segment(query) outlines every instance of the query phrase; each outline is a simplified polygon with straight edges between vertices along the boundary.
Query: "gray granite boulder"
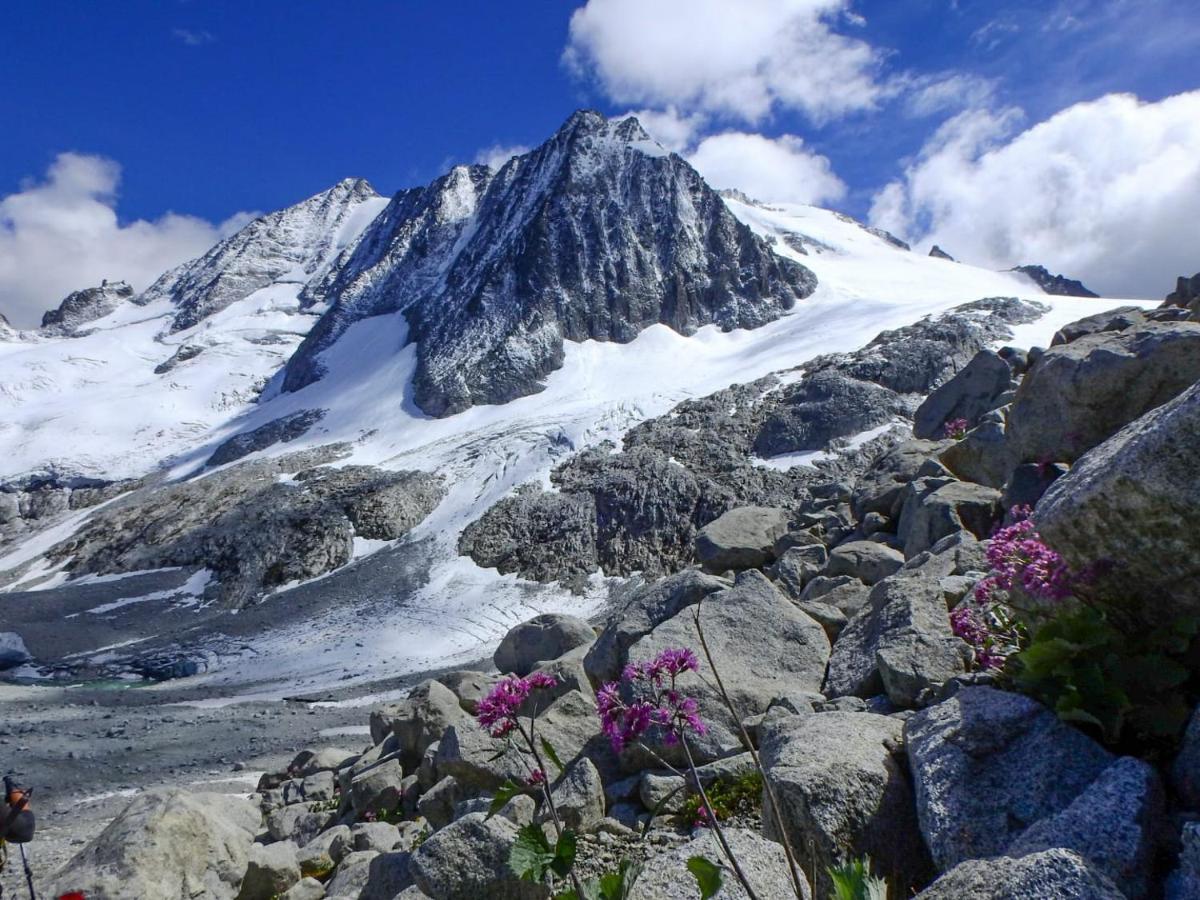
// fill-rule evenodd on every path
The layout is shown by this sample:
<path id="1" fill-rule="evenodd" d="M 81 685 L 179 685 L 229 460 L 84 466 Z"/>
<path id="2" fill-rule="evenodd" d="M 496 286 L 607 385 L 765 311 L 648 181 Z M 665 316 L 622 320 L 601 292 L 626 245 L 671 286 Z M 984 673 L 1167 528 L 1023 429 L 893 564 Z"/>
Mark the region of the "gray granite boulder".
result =
<path id="1" fill-rule="evenodd" d="M 967 860 L 957 865 L 917 896 L 916 900 L 1036 900 L 1127 900 L 1124 894 L 1102 873 L 1073 851 L 1054 849 L 1014 859 L 1007 857 Z"/>
<path id="2" fill-rule="evenodd" d="M 1000 491 L 982 485 L 954 480 L 916 479 L 909 486 L 909 494 L 902 509 L 897 533 L 904 542 L 904 556 L 909 559 L 933 546 L 944 537 L 963 531 L 969 532 L 977 538 L 986 539 L 1003 517 Z"/>
<path id="3" fill-rule="evenodd" d="M 948 421 L 963 419 L 972 428 L 983 414 L 995 408 L 1004 394 L 1013 388 L 1015 382 L 1010 365 L 994 350 L 981 350 L 968 364 L 928 396 L 914 414 L 913 436 L 920 439 L 940 439 L 944 437 L 944 427 Z"/>
<path id="4" fill-rule="evenodd" d="M 848 576 L 855 577 L 869 585 L 873 585 L 896 572 L 904 563 L 905 559 L 902 553 L 884 544 L 871 541 L 852 541 L 836 546 L 830 554 L 828 563 L 823 573 L 826 577 Z"/>
<path id="5" fill-rule="evenodd" d="M 727 864 L 715 836 L 709 831 L 701 830 L 693 839 L 675 849 L 654 857 L 647 863 L 629 895 L 629 900 L 694 900 L 699 894 L 695 879 L 686 866 L 690 857 L 699 856 L 718 864 Z M 743 828 L 726 828 L 725 837 L 760 900 L 794 898 L 793 882 L 788 870 L 788 863 L 782 846 Z M 722 890 L 714 896 L 714 900 L 745 900 L 747 894 L 730 870 L 724 874 Z M 808 888 L 802 879 L 804 900 L 811 900 Z"/>
<path id="6" fill-rule="evenodd" d="M 1164 792 L 1157 773 L 1150 765 L 1132 757 L 1123 757 L 1112 764 L 1063 811 L 1035 822 L 1008 847 L 1005 855 L 1020 856 L 1055 848 L 1074 850 L 1087 859 L 1092 866 L 1106 875 L 1130 898 L 1145 898 L 1154 892 L 1156 858 L 1166 835 L 1166 806 Z"/>
<path id="7" fill-rule="evenodd" d="M 1141 418 L 1083 456 L 1069 473 L 1053 483 L 1039 502 L 1033 515 L 1043 538 L 1077 570 L 1102 560 L 1110 564 L 1092 589 L 1148 626 L 1159 626 L 1182 616 L 1200 615 L 1200 529 L 1196 528 L 1200 497 L 1200 484 L 1194 476 L 1200 465 L 1200 389 L 1199 385 Z"/>
<path id="8" fill-rule="evenodd" d="M 773 561 L 776 541 L 788 532 L 790 514 L 784 509 L 761 507 L 738 507 L 727 512 L 700 529 L 696 539 L 696 556 L 706 570 L 718 573 L 728 570 L 739 570 L 760 567 Z"/>
<path id="9" fill-rule="evenodd" d="M 808 716 L 793 716 L 765 726 L 761 733 L 761 760 L 781 810 L 790 845 L 804 862 L 805 871 L 818 871 L 818 896 L 826 896 L 831 889 L 826 868 L 846 858 L 868 855 L 879 870 L 898 877 L 903 887 L 927 884 L 934 872 L 918 828 L 912 788 L 903 749 L 903 723 L 897 719 L 866 713 L 831 712 Z M 780 841 L 773 815 L 766 809 L 762 818 L 765 837 Z"/>
<path id="10" fill-rule="evenodd" d="M 509 850 L 517 835 L 517 826 L 499 815 L 488 819 L 484 813 L 471 813 L 432 834 L 412 855 L 408 868 L 417 887 L 435 900 L 538 900 L 549 897 L 545 886 L 517 879 L 508 866 Z"/>
<path id="11" fill-rule="evenodd" d="M 510 629 L 501 641 L 494 655 L 495 666 L 502 673 L 513 673 L 523 677 L 543 663 L 557 659 L 574 648 L 591 643 L 595 638 L 595 632 L 587 622 L 577 617 L 564 614 L 549 613 L 537 616 Z"/>
<path id="12" fill-rule="evenodd" d="M 70 860 L 52 880 L 55 894 L 80 890 L 91 900 L 121 900 L 133 896 L 185 900 L 201 895 L 219 900 L 235 900 L 248 867 L 253 840 L 260 827 L 261 814 L 249 801 L 234 797 L 171 790 L 149 791 L 134 798 L 109 825 Z"/>
<path id="13" fill-rule="evenodd" d="M 918 712 L 907 720 L 905 732 L 921 830 L 936 865 L 942 872 L 967 859 L 1000 855 L 1032 824 L 1065 810 L 1113 762 L 1113 756 L 1078 730 L 1062 722 L 1044 706 L 1024 696 L 984 687 L 962 688 L 948 700 Z"/>
<path id="14" fill-rule="evenodd" d="M 286 891 L 300 880 L 301 874 L 296 845 L 288 840 L 265 845 L 257 843 L 250 845 L 247 869 L 236 900 L 269 900 Z"/>

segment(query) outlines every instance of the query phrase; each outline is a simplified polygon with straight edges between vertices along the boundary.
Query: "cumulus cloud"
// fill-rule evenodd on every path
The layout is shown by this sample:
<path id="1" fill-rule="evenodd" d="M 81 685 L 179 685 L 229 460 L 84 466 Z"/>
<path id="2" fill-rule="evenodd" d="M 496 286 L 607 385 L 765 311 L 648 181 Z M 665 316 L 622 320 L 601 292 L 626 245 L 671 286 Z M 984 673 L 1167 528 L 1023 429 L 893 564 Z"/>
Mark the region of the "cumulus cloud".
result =
<path id="1" fill-rule="evenodd" d="M 1171 287 L 1175 276 L 1200 270 L 1200 246 L 1196 239 L 1196 210 L 1200 208 L 1200 90 L 1148 103 L 1127 94 L 1114 94 L 1069 107 L 1046 121 L 1022 131 L 1020 110 L 964 112 L 942 126 L 900 178 L 875 195 L 870 221 L 920 244 L 935 242 L 966 261 L 998 268 L 1036 262 L 1074 277 L 1106 296 L 1159 297 Z"/>
<path id="2" fill-rule="evenodd" d="M 530 147 L 523 145 L 507 145 L 497 144 L 479 151 L 474 160 L 476 164 L 485 165 L 494 170 L 498 170 L 513 157 L 525 154 L 530 151 Z"/>
<path id="3" fill-rule="evenodd" d="M 63 152 L 54 160 L 43 181 L 23 183 L 21 190 L 0 199 L 0 310 L 17 328 L 39 325 L 42 312 L 55 306 L 68 292 L 101 283 L 103 279 L 128 281 L 137 291 L 145 288 L 164 270 L 203 253 L 214 243 L 248 221 L 249 214 L 240 213 L 218 226 L 197 217 L 168 213 L 154 221 L 138 220 L 122 225 L 115 210 L 121 168 L 115 161 L 97 156 Z"/>
<path id="4" fill-rule="evenodd" d="M 681 153 L 694 143 L 694 139 L 704 127 L 707 121 L 706 117 L 700 113 L 684 114 L 673 106 L 663 110 L 644 109 L 626 114 L 636 117 L 649 134 L 665 148 L 672 151 Z"/>
<path id="5" fill-rule="evenodd" d="M 595 76 L 613 101 L 664 108 L 673 106 L 729 116 L 750 123 L 760 122 L 776 108 L 798 110 L 818 124 L 849 112 L 874 108 L 891 90 L 878 76 L 883 58 L 869 43 L 837 32 L 839 24 L 861 25 L 861 20 L 850 13 L 848 0 L 657 0 L 591 0 L 572 15 L 564 62 L 577 73 Z"/>
<path id="6" fill-rule="evenodd" d="M 689 161 L 714 188 L 736 188 L 759 200 L 819 204 L 841 199 L 846 194 L 846 185 L 834 173 L 827 157 L 809 151 L 800 137 L 786 135 L 773 139 L 759 134 L 728 132 L 704 138 L 688 156 Z"/>

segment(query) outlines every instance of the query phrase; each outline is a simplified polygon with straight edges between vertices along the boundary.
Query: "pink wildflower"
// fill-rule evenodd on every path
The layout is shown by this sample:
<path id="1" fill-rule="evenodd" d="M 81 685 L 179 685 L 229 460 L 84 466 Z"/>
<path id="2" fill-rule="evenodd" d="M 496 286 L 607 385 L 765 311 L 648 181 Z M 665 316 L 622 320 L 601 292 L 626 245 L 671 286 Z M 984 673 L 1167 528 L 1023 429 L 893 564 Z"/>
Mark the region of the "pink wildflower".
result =
<path id="1" fill-rule="evenodd" d="M 533 770 L 527 780 L 527 785 L 531 787 L 542 785 L 546 783 L 546 772 L 542 769 L 538 768 Z"/>
<path id="2" fill-rule="evenodd" d="M 946 438 L 957 440 L 961 440 L 966 434 L 969 429 L 969 422 L 963 418 L 956 418 L 946 422 L 944 426 L 944 434 Z"/>
<path id="3" fill-rule="evenodd" d="M 498 682 L 483 700 L 478 703 L 476 716 L 481 726 L 488 730 L 490 735 L 497 738 L 504 737 L 517 727 L 517 713 L 533 690 L 551 687 L 557 684 L 557 679 L 545 673 L 537 672 L 525 678 L 510 675 Z"/>
<path id="4" fill-rule="evenodd" d="M 675 686 L 677 677 L 688 671 L 699 671 L 699 662 L 694 652 L 685 648 L 667 648 L 649 662 L 629 664 L 623 671 L 622 680 L 628 684 L 643 682 L 653 688 L 653 701 L 643 700 L 626 703 L 621 699 L 618 683 L 612 682 L 603 685 L 597 695 L 597 706 L 601 721 L 601 729 L 617 753 L 639 739 L 654 725 L 664 729 L 664 741 L 669 744 L 677 743 L 686 729 L 702 735 L 707 732 L 707 727 L 700 718 L 696 701 L 679 693 Z"/>

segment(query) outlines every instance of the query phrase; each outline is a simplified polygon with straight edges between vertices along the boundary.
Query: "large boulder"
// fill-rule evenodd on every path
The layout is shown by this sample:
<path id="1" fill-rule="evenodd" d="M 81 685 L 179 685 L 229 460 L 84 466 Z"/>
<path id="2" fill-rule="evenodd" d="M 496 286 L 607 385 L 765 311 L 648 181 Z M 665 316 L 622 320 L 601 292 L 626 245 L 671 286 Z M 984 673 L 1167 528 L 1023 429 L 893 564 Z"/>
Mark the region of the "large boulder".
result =
<path id="1" fill-rule="evenodd" d="M 785 598 L 760 571 L 742 572 L 733 587 L 709 597 L 701 606 L 701 622 L 708 645 L 725 686 L 741 717 L 764 712 L 774 697 L 819 690 L 831 647 L 822 626 Z M 698 699 L 703 717 L 711 724 L 710 734 L 695 741 L 702 755 L 709 758 L 740 748 L 736 725 L 713 687 L 690 675 L 685 690 Z M 693 612 L 689 607 L 663 623 L 630 648 L 629 662 L 647 662 L 668 647 L 699 647 Z M 701 673 L 708 667 L 702 662 Z"/>
<path id="2" fill-rule="evenodd" d="M 617 679 L 626 665 L 628 648 L 658 625 L 711 594 L 729 588 L 730 582 L 693 568 L 671 575 L 638 588 L 626 600 L 615 603 L 601 633 L 584 658 L 584 667 L 589 677 L 598 683 Z"/>
<path id="3" fill-rule="evenodd" d="M 789 842 L 803 861 L 805 870 L 818 872 L 818 896 L 826 896 L 831 886 L 826 868 L 848 858 L 868 855 L 879 869 L 899 878 L 905 888 L 924 885 L 934 873 L 917 824 L 912 788 L 903 751 L 903 723 L 898 719 L 866 713 L 830 712 L 817 715 L 787 717 L 762 727 L 760 754 L 767 778 L 778 801 Z M 764 834 L 774 840 L 781 840 L 774 817 L 768 809 L 763 814 Z"/>
<path id="4" fill-rule="evenodd" d="M 198 896 L 223 900 L 235 900 L 248 868 L 252 843 L 262 821 L 259 811 L 249 800 L 213 794 L 196 794 L 182 790 L 149 791 L 136 797 L 102 832 L 69 861 L 53 878 L 53 896 L 72 891 L 82 892 L 91 900 L 122 900 L 132 897 L 190 900 Z"/>
<path id="5" fill-rule="evenodd" d="M 564 825 L 577 831 L 590 829 L 605 816 L 605 798 L 604 785 L 599 772 L 590 759 L 582 757 L 569 766 L 552 789 L 552 798 Z"/>
<path id="6" fill-rule="evenodd" d="M 1200 385 L 1193 386 L 1174 400 L 1142 417 L 1082 457 L 1069 473 L 1053 483 L 1037 505 L 1034 517 L 1043 538 L 1078 570 L 1097 562 L 1106 563 L 1092 589 L 1149 626 L 1158 626 L 1184 616 L 1200 615 L 1200 530 L 1196 528 L 1200 506 L 1200 485 L 1195 476 L 1200 464 Z"/>
<path id="7" fill-rule="evenodd" d="M 982 415 L 1000 404 L 1002 396 L 1014 387 L 1013 372 L 1008 362 L 993 350 L 981 350 L 967 365 L 937 389 L 923 402 L 914 415 L 913 434 L 918 439 L 938 439 L 944 437 L 944 426 L 951 421 L 961 419 L 974 426 Z"/>
<path id="8" fill-rule="evenodd" d="M 270 900 L 285 892 L 300 880 L 301 874 L 296 845 L 288 840 L 265 845 L 256 843 L 250 846 L 247 870 L 237 896 L 239 900 Z"/>
<path id="9" fill-rule="evenodd" d="M 930 478 L 914 480 L 908 487 L 909 493 L 902 509 L 897 533 L 904 542 L 904 556 L 909 559 L 933 546 L 944 537 L 963 531 L 968 531 L 977 538 L 987 538 L 1002 518 L 1001 491 L 971 482 Z"/>
<path id="10" fill-rule="evenodd" d="M 1194 812 L 1200 812 L 1200 705 L 1193 709 L 1178 752 L 1170 770 L 1171 784 L 1182 806 Z"/>
<path id="11" fill-rule="evenodd" d="M 399 757 L 406 771 L 412 771 L 418 766 L 427 748 L 441 737 L 451 725 L 471 722 L 471 716 L 464 711 L 458 697 L 442 683 L 430 679 L 415 686 L 404 700 L 397 704 L 377 709 L 370 714 L 371 739 L 377 744 L 385 739 L 389 733 L 396 736 Z"/>
<path id="12" fill-rule="evenodd" d="M 1006 851 L 1007 856 L 1020 856 L 1056 848 L 1075 850 L 1107 876 L 1131 899 L 1151 896 L 1157 855 L 1166 833 L 1164 792 L 1157 773 L 1149 764 L 1132 757 L 1124 757 L 1113 763 L 1066 808 L 1031 825 Z"/>
<path id="13" fill-rule="evenodd" d="M 14 632 L 0 632 L 0 671 L 17 667 L 29 661 L 31 656 L 21 636 Z"/>
<path id="14" fill-rule="evenodd" d="M 745 900 L 747 895 L 728 865 L 715 837 L 710 831 L 702 831 L 691 840 L 675 849 L 654 857 L 647 863 L 629 895 L 629 900 L 693 900 L 699 893 L 695 879 L 688 868 L 688 859 L 698 856 L 725 867 L 722 890 L 714 896 L 715 900 Z M 723 833 L 759 900 L 771 898 L 791 898 L 795 896 L 787 859 L 782 846 L 743 828 L 726 828 Z M 801 885 L 805 900 L 810 900 L 810 894 L 802 872 Z"/>
<path id="15" fill-rule="evenodd" d="M 1024 696 L 984 687 L 963 688 L 946 701 L 914 714 L 906 724 L 906 740 L 915 789 L 919 824 L 937 868 L 944 871 L 967 859 L 1000 855 L 1032 824 L 1066 809 L 1113 762 L 1113 756 L 1078 730 L 1062 722 L 1044 706 Z"/>
<path id="16" fill-rule="evenodd" d="M 904 555 L 899 551 L 882 543 L 864 540 L 847 542 L 838 546 L 830 553 L 828 562 L 823 574 L 828 577 L 845 576 L 855 577 L 869 585 L 873 585 L 898 571 L 905 561 Z"/>
<path id="17" fill-rule="evenodd" d="M 788 532 L 789 514 L 785 509 L 747 506 L 730 510 L 700 529 L 696 539 L 696 556 L 707 571 L 718 572 L 761 567 L 773 560 L 776 541 Z"/>
<path id="18" fill-rule="evenodd" d="M 917 900 L 1052 900 L 1127 900 L 1124 894 L 1102 873 L 1073 851 L 1054 849 L 1013 859 L 1008 857 L 967 860 L 958 865 L 917 896 Z"/>
<path id="19" fill-rule="evenodd" d="M 799 599 L 806 585 L 824 569 L 828 561 L 828 554 L 823 544 L 815 543 L 789 547 L 769 569 L 769 574 L 792 599 Z"/>
<path id="20" fill-rule="evenodd" d="M 832 698 L 850 695 L 866 698 L 885 691 L 894 704 L 904 707 L 914 706 L 925 689 L 941 684 L 966 670 L 967 648 L 951 631 L 943 583 L 920 569 L 902 571 L 871 589 L 868 605 L 855 615 L 842 630 L 831 654 L 823 691 Z"/>
<path id="21" fill-rule="evenodd" d="M 537 616 L 510 629 L 500 643 L 494 655 L 495 666 L 502 673 L 513 673 L 525 677 L 542 663 L 557 659 L 574 648 L 588 644 L 595 639 L 595 632 L 587 622 L 577 617 L 563 614 L 548 613 Z"/>
<path id="22" fill-rule="evenodd" d="M 543 885 L 518 880 L 508 867 L 508 853 L 517 835 L 517 825 L 500 816 L 489 818 L 483 813 L 471 813 L 435 832 L 413 853 L 409 863 L 409 870 L 417 887 L 434 900 L 535 900 L 547 898 L 549 893 Z"/>
<path id="23" fill-rule="evenodd" d="M 497 756 L 503 745 L 480 727 L 477 722 L 471 721 L 452 726 L 439 741 L 435 768 L 441 777 L 453 776 L 465 789 L 495 791 L 507 778 L 522 781 L 529 775 L 526 763 L 515 747 Z M 600 725 L 594 701 L 579 691 L 572 691 L 554 701 L 537 719 L 536 733 L 551 744 L 562 762 L 567 765 L 585 753 L 604 774 L 616 768 L 607 740 L 600 733 Z"/>
<path id="24" fill-rule="evenodd" d="M 1072 462 L 1144 414 L 1179 395 L 1200 379 L 1200 322 L 1149 322 L 1125 330 L 1088 334 L 1072 342 L 1049 349 L 1027 374 L 1008 413 L 1007 432 L 1013 464 L 1045 460 Z"/>
<path id="25" fill-rule="evenodd" d="M 949 446 L 949 442 L 914 440 L 898 444 L 878 458 L 861 478 L 855 488 L 851 502 L 854 515 L 860 520 L 873 511 L 889 517 L 898 512 L 901 493 L 905 485 L 916 477 L 926 463 L 943 449 Z"/>

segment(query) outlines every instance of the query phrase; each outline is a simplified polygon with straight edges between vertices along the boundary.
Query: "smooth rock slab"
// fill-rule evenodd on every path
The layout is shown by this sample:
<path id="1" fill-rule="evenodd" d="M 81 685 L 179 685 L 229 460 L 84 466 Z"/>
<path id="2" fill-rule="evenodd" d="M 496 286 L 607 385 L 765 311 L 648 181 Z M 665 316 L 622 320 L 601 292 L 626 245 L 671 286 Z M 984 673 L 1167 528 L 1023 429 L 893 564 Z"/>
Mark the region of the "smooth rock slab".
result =
<path id="1" fill-rule="evenodd" d="M 776 541 L 788 532 L 789 515 L 786 509 L 747 506 L 730 510 L 699 530 L 696 540 L 697 557 L 706 570 L 719 573 L 728 570 L 739 570 L 760 567 L 773 560 Z"/>
<path id="2" fill-rule="evenodd" d="M 696 837 L 676 849 L 655 857 L 648 862 L 629 895 L 629 900 L 694 900 L 700 894 L 694 877 L 687 868 L 687 860 L 696 855 L 719 864 L 726 862 L 716 838 L 711 832 L 701 831 Z M 782 846 L 745 829 L 728 827 L 724 833 L 748 880 L 761 900 L 789 900 L 795 896 L 785 853 Z M 745 900 L 747 894 L 732 872 L 726 872 L 721 890 L 714 896 L 714 900 Z M 811 895 L 801 873 L 804 900 L 809 900 Z"/>
<path id="3" fill-rule="evenodd" d="M 916 900 L 1035 900 L 1127 900 L 1124 894 L 1102 873 L 1073 851 L 1056 849 L 1014 859 L 1006 857 L 968 860 L 958 865 L 917 896 Z"/>
<path id="4" fill-rule="evenodd" d="M 1063 723 L 1044 706 L 1024 696 L 985 687 L 967 687 L 936 706 L 918 712 L 907 720 L 905 733 L 921 831 L 937 867 L 944 872 L 966 859 L 1001 855 L 1031 824 L 1065 810 L 1113 762 L 1113 756 L 1077 729 Z"/>
<path id="5" fill-rule="evenodd" d="M 898 571 L 905 562 L 905 557 L 901 552 L 881 543 L 870 541 L 853 541 L 838 546 L 830 554 L 829 561 L 823 573 L 826 577 L 847 576 L 855 577 L 869 585 L 873 585 Z"/>
<path id="6" fill-rule="evenodd" d="M 779 720 L 761 729 L 761 760 L 780 807 L 790 843 L 808 871 L 818 871 L 818 895 L 826 895 L 832 888 L 825 869 L 844 859 L 869 855 L 879 870 L 899 877 L 906 888 L 926 884 L 935 872 L 918 830 L 912 787 L 902 748 L 903 723 L 897 719 L 866 713 L 830 712 Z M 767 809 L 763 815 L 763 832 L 769 839 L 780 840 L 774 816 Z"/>
<path id="7" fill-rule="evenodd" d="M 200 896 L 223 900 L 234 900 L 248 867 L 251 845 L 261 823 L 261 813 L 248 801 L 232 797 L 171 790 L 147 792 L 135 798 L 102 832 L 68 862 L 55 877 L 53 896 L 70 891 L 81 891 L 91 900 L 123 900 L 132 896 L 187 900 Z"/>

